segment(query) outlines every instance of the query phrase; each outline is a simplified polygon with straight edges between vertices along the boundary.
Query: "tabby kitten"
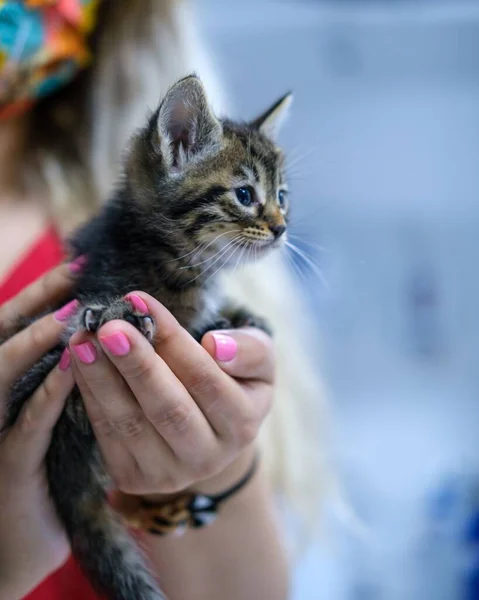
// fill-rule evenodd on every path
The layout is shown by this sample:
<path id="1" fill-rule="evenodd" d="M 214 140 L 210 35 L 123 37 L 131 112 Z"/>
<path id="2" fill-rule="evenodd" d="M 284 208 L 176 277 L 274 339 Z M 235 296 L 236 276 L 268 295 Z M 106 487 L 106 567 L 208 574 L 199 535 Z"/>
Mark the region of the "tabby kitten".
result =
<path id="1" fill-rule="evenodd" d="M 74 235 L 71 244 L 75 255 L 87 254 L 86 267 L 77 281 L 73 296 L 80 301 L 80 308 L 69 324 L 64 342 L 50 352 L 12 386 L 7 427 L 14 423 L 23 405 L 57 362 L 70 336 L 80 327 L 94 332 L 104 323 L 113 319 L 124 319 L 134 324 L 151 342 L 155 339 L 155 324 L 151 318 L 137 312 L 123 296 L 137 288 L 155 297 L 173 313 L 180 323 L 198 340 L 210 329 L 253 325 L 264 326 L 260 320 L 222 299 L 214 276 L 218 270 L 251 255 L 261 255 L 283 243 L 288 211 L 282 152 L 275 146 L 274 135 L 291 100 L 288 94 L 251 124 L 218 119 L 212 112 L 202 84 L 196 76 L 189 76 L 175 84 L 143 128 L 133 137 L 125 159 L 123 180 L 100 214 Z M 108 480 L 79 391 L 75 387 L 56 426 L 47 456 L 48 482 L 55 507 L 67 531 L 74 555 L 95 587 L 110 600 L 158 600 L 164 597 L 121 521 L 108 506 L 106 496 Z"/>

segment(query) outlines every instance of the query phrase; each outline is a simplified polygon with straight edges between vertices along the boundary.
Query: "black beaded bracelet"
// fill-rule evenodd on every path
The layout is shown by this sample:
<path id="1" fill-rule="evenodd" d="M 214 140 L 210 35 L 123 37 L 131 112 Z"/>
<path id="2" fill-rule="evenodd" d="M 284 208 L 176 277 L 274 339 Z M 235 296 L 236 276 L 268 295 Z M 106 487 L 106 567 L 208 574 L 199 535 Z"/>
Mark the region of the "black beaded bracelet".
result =
<path id="1" fill-rule="evenodd" d="M 179 536 L 189 528 L 198 529 L 211 524 L 216 520 L 220 507 L 224 502 L 243 488 L 251 480 L 257 469 L 259 457 L 255 457 L 249 470 L 239 481 L 226 491 L 213 495 L 191 492 L 182 493 L 168 501 L 157 503 L 141 499 L 133 511 L 121 511 L 126 522 L 131 527 L 147 531 L 152 534 L 163 536 L 168 535 L 174 535 Z"/>

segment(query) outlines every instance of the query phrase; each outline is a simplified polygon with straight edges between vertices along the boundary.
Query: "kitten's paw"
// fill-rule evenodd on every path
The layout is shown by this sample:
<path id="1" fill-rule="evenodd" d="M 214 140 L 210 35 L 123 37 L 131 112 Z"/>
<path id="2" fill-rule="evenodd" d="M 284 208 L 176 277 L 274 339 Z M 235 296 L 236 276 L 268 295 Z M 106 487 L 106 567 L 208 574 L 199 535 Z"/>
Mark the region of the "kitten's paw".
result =
<path id="1" fill-rule="evenodd" d="M 200 329 L 198 329 L 193 332 L 193 336 L 197 341 L 201 342 L 201 340 L 206 333 L 210 331 L 230 329 L 232 326 L 231 322 L 225 318 L 218 318 L 217 320 L 206 325 Z"/>
<path id="2" fill-rule="evenodd" d="M 81 326 L 89 332 L 95 332 L 103 325 L 109 321 L 116 320 L 124 320 L 130 323 L 143 334 L 148 341 L 152 342 L 155 334 L 155 324 L 151 316 L 138 312 L 129 301 L 122 298 L 112 302 L 111 304 L 105 304 L 89 305 L 84 308 L 80 317 Z"/>
<path id="3" fill-rule="evenodd" d="M 245 309 L 239 309 L 231 316 L 231 323 L 234 328 L 249 327 L 254 327 L 264 331 L 268 335 L 272 337 L 273 333 L 272 329 L 267 320 L 252 313 Z"/>
<path id="4" fill-rule="evenodd" d="M 231 313 L 228 313 L 228 317 L 220 317 L 216 320 L 195 331 L 193 335 L 197 341 L 201 341 L 202 337 L 208 332 L 218 330 L 236 329 L 244 327 L 254 327 L 263 331 L 268 335 L 272 337 L 273 333 L 271 328 L 266 320 L 251 313 L 245 309 L 239 309 Z"/>

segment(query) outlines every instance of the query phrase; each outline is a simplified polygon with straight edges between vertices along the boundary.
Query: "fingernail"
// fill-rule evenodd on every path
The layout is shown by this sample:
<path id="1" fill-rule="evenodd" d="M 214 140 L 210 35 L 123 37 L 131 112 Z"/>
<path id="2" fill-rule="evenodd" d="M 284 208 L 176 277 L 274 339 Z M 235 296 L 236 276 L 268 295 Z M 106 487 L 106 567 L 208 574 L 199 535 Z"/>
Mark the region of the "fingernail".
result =
<path id="1" fill-rule="evenodd" d="M 71 363 L 71 360 L 70 353 L 67 347 L 65 349 L 62 354 L 59 363 L 59 369 L 62 371 L 66 371 L 69 367 Z"/>
<path id="2" fill-rule="evenodd" d="M 73 274 L 77 274 L 82 271 L 85 266 L 87 262 L 87 257 L 86 255 L 82 255 L 78 257 L 73 261 L 68 264 L 70 270 Z"/>
<path id="3" fill-rule="evenodd" d="M 122 332 L 118 332 L 108 336 L 100 337 L 100 341 L 112 355 L 117 356 L 125 356 L 130 351 L 131 347 L 130 343 L 127 337 Z"/>
<path id="4" fill-rule="evenodd" d="M 84 342 L 84 343 L 70 346 L 82 363 L 89 364 L 94 363 L 97 357 L 97 352 L 94 346 L 91 342 Z"/>
<path id="5" fill-rule="evenodd" d="M 237 352 L 237 344 L 235 340 L 231 337 L 227 335 L 219 333 L 212 333 L 215 343 L 215 353 L 216 359 L 222 362 L 227 362 L 232 360 L 236 356 Z"/>
<path id="6" fill-rule="evenodd" d="M 76 311 L 79 303 L 78 300 L 73 300 L 65 305 L 54 313 L 55 319 L 60 322 L 64 322 L 68 320 Z"/>
<path id="7" fill-rule="evenodd" d="M 130 294 L 126 296 L 126 300 L 130 301 L 134 308 L 139 312 L 144 314 L 148 314 L 149 310 L 148 311 L 148 307 L 141 297 L 135 294 Z"/>

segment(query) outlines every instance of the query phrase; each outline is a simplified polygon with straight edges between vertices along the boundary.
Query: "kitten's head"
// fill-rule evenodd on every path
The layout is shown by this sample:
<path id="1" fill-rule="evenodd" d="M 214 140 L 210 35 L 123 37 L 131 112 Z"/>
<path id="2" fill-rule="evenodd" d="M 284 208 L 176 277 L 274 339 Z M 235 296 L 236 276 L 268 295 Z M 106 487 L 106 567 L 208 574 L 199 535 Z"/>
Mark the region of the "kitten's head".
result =
<path id="1" fill-rule="evenodd" d="M 288 213 L 288 187 L 285 179 L 283 154 L 274 141 L 293 98 L 288 93 L 251 123 L 238 123 L 216 117 L 209 103 L 202 82 L 195 76 L 189 76 L 175 84 L 169 91 L 145 129 L 135 138 L 127 169 L 139 205 L 148 212 L 148 223 L 166 231 L 170 226 L 171 234 L 187 248 L 197 247 L 200 254 L 210 256 L 224 250 L 224 263 L 233 258 L 236 262 L 240 249 L 244 249 L 243 256 L 254 256 L 282 244 L 286 236 Z"/>

